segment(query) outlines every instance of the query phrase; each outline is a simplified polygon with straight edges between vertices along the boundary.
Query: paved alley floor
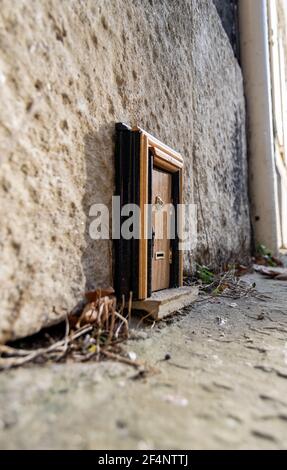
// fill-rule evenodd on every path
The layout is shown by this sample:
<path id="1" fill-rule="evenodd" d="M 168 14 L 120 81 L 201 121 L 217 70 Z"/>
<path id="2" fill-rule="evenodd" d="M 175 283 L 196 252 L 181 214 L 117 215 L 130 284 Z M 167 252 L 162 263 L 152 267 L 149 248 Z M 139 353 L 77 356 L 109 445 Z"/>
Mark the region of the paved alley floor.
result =
<path id="1" fill-rule="evenodd" d="M 257 281 L 258 291 L 271 297 L 264 301 L 251 297 L 238 300 L 223 298 L 197 303 L 185 310 L 184 314 L 154 326 L 142 328 L 126 346 L 127 351 L 131 351 L 155 369 L 153 373 L 141 378 L 132 367 L 112 362 L 55 364 L 43 366 L 32 366 L 0 373 L 0 449 L 250 449 L 287 449 L 287 283 L 264 279 L 256 274 L 246 277 L 251 282 Z"/>

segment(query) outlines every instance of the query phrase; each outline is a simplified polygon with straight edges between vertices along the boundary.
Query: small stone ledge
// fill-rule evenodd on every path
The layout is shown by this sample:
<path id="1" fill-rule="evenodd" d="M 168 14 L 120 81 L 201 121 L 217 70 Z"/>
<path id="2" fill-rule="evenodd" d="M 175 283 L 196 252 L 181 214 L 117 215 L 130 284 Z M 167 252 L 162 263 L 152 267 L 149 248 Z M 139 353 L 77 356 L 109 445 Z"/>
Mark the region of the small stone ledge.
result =
<path id="1" fill-rule="evenodd" d="M 134 301 L 132 306 L 134 310 L 141 310 L 145 311 L 150 314 L 155 320 L 159 320 L 194 302 L 198 296 L 198 287 L 192 286 L 184 286 L 184 287 L 168 289 L 152 293 L 152 296 L 144 300 Z"/>

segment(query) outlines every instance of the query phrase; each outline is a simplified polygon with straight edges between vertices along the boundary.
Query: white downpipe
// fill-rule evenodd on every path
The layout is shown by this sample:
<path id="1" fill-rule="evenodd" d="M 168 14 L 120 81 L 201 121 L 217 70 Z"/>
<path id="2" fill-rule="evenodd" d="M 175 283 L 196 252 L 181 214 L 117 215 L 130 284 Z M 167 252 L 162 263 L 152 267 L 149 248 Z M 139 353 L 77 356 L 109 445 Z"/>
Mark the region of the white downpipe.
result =
<path id="1" fill-rule="evenodd" d="M 287 12 L 286 6 L 282 0 L 268 0 L 269 39 L 270 49 L 271 80 L 272 88 L 272 98 L 274 121 L 274 133 L 275 161 L 277 173 L 278 195 L 279 201 L 282 244 L 283 249 L 287 247 L 287 151 L 287 100 L 285 71 L 286 61 L 283 41 L 286 40 Z"/>
<path id="2" fill-rule="evenodd" d="M 270 72 L 267 7 L 266 0 L 239 0 L 239 15 L 241 58 L 247 108 L 249 163 L 249 187 L 251 203 L 251 213 L 253 229 L 256 242 L 266 245 L 276 254 L 281 245 L 280 228 L 280 222 L 274 149 L 273 127 Z"/>

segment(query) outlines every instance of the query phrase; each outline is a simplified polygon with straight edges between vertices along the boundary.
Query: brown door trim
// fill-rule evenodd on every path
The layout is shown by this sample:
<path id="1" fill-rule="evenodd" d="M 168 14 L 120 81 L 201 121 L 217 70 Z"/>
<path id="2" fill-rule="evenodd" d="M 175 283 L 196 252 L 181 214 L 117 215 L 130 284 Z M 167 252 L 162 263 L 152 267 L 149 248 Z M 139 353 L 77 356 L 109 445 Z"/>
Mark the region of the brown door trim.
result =
<path id="1" fill-rule="evenodd" d="M 164 144 L 140 128 L 136 127 L 132 129 L 135 132 L 140 132 L 141 137 L 140 174 L 140 198 L 141 220 L 141 231 L 142 235 L 147 235 L 148 219 L 148 214 L 145 210 L 145 205 L 149 203 L 148 196 L 147 183 L 151 184 L 151 179 L 148 174 L 149 162 L 149 153 L 153 154 L 153 166 L 177 175 L 173 180 L 173 186 L 177 179 L 175 190 L 178 193 L 176 198 L 178 204 L 182 204 L 182 178 L 183 160 L 180 154 Z M 138 299 L 146 299 L 150 294 L 148 287 L 151 283 L 149 279 L 148 264 L 148 237 L 143 236 L 139 241 L 139 282 Z M 172 283 L 181 286 L 183 283 L 183 265 L 182 252 L 178 250 L 178 242 L 173 244 L 174 263 L 177 267 L 178 277 L 173 269 L 172 278 Z M 177 250 L 175 250 L 177 244 Z"/>

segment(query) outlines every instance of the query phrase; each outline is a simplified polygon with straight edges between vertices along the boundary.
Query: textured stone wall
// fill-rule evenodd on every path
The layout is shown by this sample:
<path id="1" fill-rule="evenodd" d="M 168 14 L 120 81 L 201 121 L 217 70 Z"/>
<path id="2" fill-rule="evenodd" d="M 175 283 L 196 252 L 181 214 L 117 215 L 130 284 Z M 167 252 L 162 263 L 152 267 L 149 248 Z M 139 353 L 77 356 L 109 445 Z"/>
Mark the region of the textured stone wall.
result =
<path id="1" fill-rule="evenodd" d="M 207 2 L 195 2 L 196 6 L 193 13 L 193 24 L 194 28 L 192 64 L 193 76 L 193 143 L 194 197 L 198 207 L 198 242 L 195 256 L 199 261 L 216 267 L 233 262 L 240 258 L 242 261 L 249 256 L 250 238 L 250 225 L 247 186 L 248 174 L 246 152 L 245 117 L 245 105 L 241 70 L 233 54 L 228 39 L 217 20 L 217 15 Z"/>
<path id="2" fill-rule="evenodd" d="M 241 73 L 212 1 L 183 0 L 179 2 L 164 0 L 61 0 L 1 0 L 0 19 L 0 199 L 1 232 L 0 273 L 0 341 L 32 333 L 62 318 L 80 299 L 84 290 L 112 283 L 111 242 L 89 240 L 89 206 L 96 201 L 110 205 L 114 187 L 114 122 L 119 121 L 139 125 L 182 153 L 185 160 L 185 201 L 193 201 L 193 169 L 196 176 L 196 201 L 200 203 L 200 243 L 197 255 L 199 260 L 205 260 L 208 247 L 214 262 L 220 251 L 220 259 L 225 260 L 248 248 L 249 229 L 246 190 L 246 169 L 244 123 L 244 106 Z M 186 254 L 185 269 L 191 269 L 191 256 Z"/>
<path id="3" fill-rule="evenodd" d="M 213 0 L 213 2 L 221 19 L 223 27 L 229 39 L 235 55 L 238 60 L 240 56 L 239 39 L 239 35 L 238 12 L 238 8 L 239 0 Z"/>

